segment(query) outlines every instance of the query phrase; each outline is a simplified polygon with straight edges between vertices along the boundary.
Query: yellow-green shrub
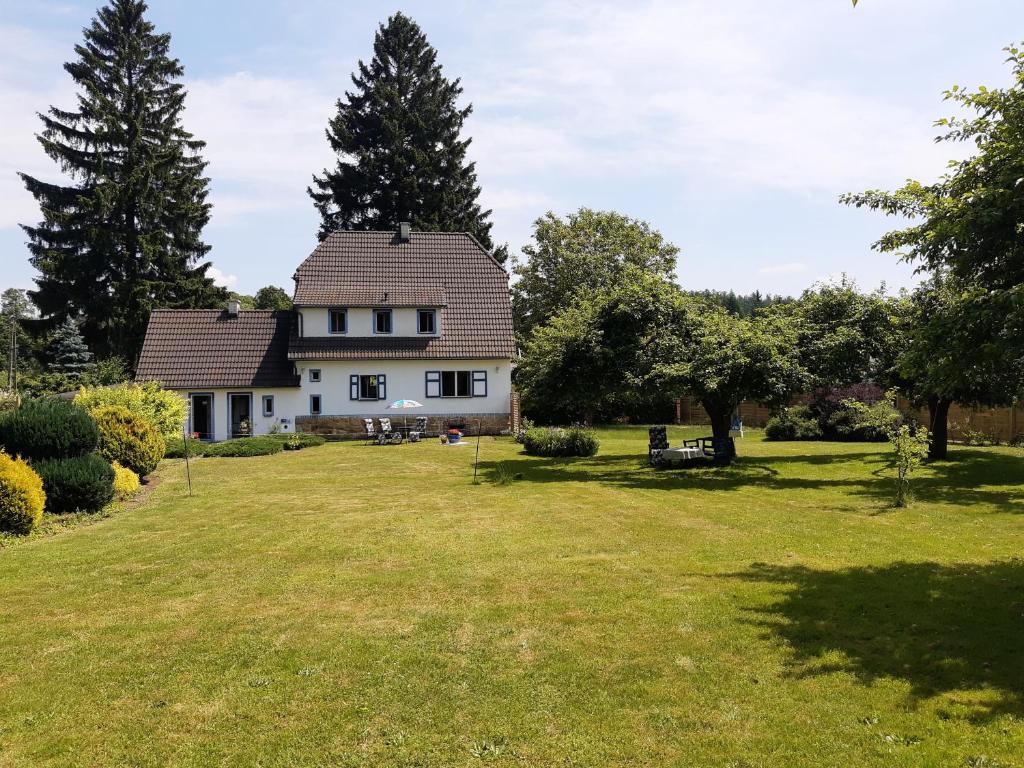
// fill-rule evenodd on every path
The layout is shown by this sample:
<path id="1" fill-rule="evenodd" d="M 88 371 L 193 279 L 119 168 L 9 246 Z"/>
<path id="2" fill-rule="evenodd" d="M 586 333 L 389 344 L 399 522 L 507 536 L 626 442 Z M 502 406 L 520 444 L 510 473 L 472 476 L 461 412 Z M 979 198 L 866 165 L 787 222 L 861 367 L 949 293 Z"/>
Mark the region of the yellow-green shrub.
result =
<path id="1" fill-rule="evenodd" d="M 131 470 L 141 477 L 145 477 L 153 471 L 164 454 L 165 443 L 159 432 L 144 418 L 121 406 L 104 406 L 90 412 L 100 431 L 99 453 L 110 462 L 116 462 Z"/>
<path id="2" fill-rule="evenodd" d="M 125 500 L 137 494 L 140 488 L 140 480 L 139 475 L 115 461 L 111 463 L 114 471 L 114 481 L 113 485 L 115 498 L 119 500 Z"/>
<path id="3" fill-rule="evenodd" d="M 41 478 L 27 463 L 19 458 L 12 458 L 0 450 L 0 530 L 20 534 L 26 534 L 39 524 L 42 517 L 45 501 L 45 495 Z"/>
<path id="4" fill-rule="evenodd" d="M 120 406 L 145 419 L 160 433 L 164 440 L 181 435 L 188 412 L 188 404 L 185 397 L 175 392 L 163 388 L 155 382 L 121 384 L 111 387 L 82 387 L 75 399 L 75 403 L 83 407 L 91 413 L 99 408 L 109 406 Z"/>

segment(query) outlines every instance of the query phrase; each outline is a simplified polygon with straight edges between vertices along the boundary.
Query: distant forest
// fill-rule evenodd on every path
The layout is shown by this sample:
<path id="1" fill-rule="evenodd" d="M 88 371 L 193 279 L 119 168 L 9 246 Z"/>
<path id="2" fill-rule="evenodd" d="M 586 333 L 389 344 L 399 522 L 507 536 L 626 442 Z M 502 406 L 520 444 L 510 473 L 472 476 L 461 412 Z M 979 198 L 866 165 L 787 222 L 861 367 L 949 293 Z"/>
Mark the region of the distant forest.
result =
<path id="1" fill-rule="evenodd" d="M 741 317 L 751 317 L 756 309 L 779 303 L 788 303 L 795 300 L 791 297 L 779 295 L 763 294 L 759 291 L 748 294 L 737 294 L 733 291 L 724 291 L 705 290 L 701 291 L 689 291 L 691 295 L 706 298 L 723 307 L 733 315 Z"/>

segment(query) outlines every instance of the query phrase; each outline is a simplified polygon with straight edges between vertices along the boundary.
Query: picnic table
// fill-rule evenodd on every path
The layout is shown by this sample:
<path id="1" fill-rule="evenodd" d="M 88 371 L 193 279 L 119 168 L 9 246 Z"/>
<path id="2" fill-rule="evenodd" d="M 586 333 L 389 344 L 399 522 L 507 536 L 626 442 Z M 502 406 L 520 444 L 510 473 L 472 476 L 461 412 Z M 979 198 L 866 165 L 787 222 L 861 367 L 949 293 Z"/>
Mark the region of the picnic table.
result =
<path id="1" fill-rule="evenodd" d="M 661 456 L 664 462 L 668 464 L 675 464 L 704 458 L 705 454 L 702 448 L 698 447 L 681 447 L 679 448 L 670 448 L 661 450 Z"/>

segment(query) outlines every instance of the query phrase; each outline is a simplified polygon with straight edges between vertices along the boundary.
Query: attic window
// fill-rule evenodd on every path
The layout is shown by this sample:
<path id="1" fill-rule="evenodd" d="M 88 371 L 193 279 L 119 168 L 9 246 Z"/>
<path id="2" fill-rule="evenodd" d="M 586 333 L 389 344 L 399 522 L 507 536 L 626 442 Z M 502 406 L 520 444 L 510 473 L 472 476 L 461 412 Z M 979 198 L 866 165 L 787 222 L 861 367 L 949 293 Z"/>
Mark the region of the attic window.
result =
<path id="1" fill-rule="evenodd" d="M 419 309 L 417 313 L 417 332 L 423 334 L 436 334 L 436 312 L 432 309 Z"/>
<path id="2" fill-rule="evenodd" d="M 329 333 L 334 334 L 341 334 L 347 332 L 347 313 L 345 309 L 337 308 L 329 309 Z"/>
<path id="3" fill-rule="evenodd" d="M 392 331 L 392 314 L 390 309 L 376 309 L 374 312 L 374 333 L 381 334 L 390 334 Z"/>

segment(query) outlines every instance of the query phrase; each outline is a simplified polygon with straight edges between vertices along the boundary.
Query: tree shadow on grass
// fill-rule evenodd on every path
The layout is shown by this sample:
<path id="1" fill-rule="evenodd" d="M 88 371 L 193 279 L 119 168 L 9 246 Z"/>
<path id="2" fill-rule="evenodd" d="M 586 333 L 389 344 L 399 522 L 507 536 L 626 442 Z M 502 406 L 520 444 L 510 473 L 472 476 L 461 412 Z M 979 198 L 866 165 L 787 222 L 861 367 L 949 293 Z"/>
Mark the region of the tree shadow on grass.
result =
<path id="1" fill-rule="evenodd" d="M 843 495 L 868 497 L 878 504 L 880 509 L 889 509 L 895 495 L 895 471 L 887 454 L 878 449 L 830 454 L 742 456 L 730 467 L 699 466 L 657 469 L 649 466 L 646 455 L 628 454 L 606 454 L 584 458 L 552 459 L 519 454 L 516 458 L 479 463 L 485 478 L 494 478 L 499 463 L 527 482 L 590 482 L 611 486 L 649 490 L 692 490 L 725 491 L 751 487 L 773 490 L 832 489 Z M 930 473 L 914 478 L 911 488 L 918 500 L 957 504 L 964 507 L 988 505 L 1001 512 L 1024 513 L 1024 456 L 983 450 L 957 450 L 952 460 L 929 464 Z M 861 464 L 862 470 L 840 472 L 842 464 Z M 836 475 L 822 474 L 821 467 L 837 468 Z M 801 467 L 815 470 L 802 477 Z"/>
<path id="2" fill-rule="evenodd" d="M 915 699 L 960 692 L 955 698 L 968 708 L 968 718 L 982 720 L 1001 714 L 1024 715 L 1024 558 L 984 564 L 895 563 L 890 566 L 851 568 L 836 571 L 758 564 L 732 578 L 779 584 L 786 590 L 779 602 L 755 612 L 768 635 L 780 637 L 792 649 L 794 670 L 802 677 L 841 672 L 854 673 L 864 684 L 888 677 L 907 682 Z"/>

